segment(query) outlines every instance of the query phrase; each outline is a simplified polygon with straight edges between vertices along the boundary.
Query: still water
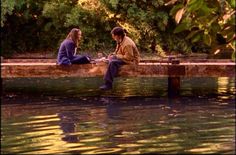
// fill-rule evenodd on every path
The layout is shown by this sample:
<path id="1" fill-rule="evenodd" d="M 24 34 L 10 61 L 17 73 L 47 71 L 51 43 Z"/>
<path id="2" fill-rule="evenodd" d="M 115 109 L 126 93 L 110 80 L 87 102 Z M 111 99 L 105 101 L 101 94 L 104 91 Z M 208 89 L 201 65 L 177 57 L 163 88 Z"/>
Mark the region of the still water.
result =
<path id="1" fill-rule="evenodd" d="M 230 78 L 223 77 L 219 78 L 204 78 L 182 79 L 181 84 L 181 92 L 179 97 L 171 98 L 167 98 L 167 79 L 163 78 L 116 78 L 113 91 L 103 92 L 97 88 L 102 84 L 102 79 L 98 78 L 84 78 L 80 79 L 74 78 L 44 79 L 45 78 L 23 79 L 3 79 L 2 86 L 3 92 L 1 110 L 1 153 L 6 154 L 10 153 L 17 154 L 59 154 L 63 153 L 92 154 L 105 154 L 109 153 L 128 154 L 158 153 L 163 154 L 191 153 L 196 154 L 214 153 L 229 154 L 235 154 L 235 78 Z"/>

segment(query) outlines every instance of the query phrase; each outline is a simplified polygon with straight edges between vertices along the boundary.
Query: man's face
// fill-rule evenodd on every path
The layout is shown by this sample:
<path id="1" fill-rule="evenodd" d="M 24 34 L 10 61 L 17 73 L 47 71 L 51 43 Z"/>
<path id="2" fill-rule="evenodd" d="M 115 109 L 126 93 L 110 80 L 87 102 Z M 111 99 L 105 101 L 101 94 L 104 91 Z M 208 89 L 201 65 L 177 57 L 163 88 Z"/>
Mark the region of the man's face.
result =
<path id="1" fill-rule="evenodd" d="M 112 34 L 112 37 L 115 41 L 119 41 L 120 37 L 116 35 Z"/>

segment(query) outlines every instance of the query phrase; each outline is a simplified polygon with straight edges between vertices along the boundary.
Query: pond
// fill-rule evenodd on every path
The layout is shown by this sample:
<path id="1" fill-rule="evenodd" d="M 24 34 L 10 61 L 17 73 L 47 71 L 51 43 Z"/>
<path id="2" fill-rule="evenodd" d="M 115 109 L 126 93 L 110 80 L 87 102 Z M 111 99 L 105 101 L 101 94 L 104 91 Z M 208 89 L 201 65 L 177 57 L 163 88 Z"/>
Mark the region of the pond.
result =
<path id="1" fill-rule="evenodd" d="M 1 153 L 26 154 L 55 154 L 59 153 L 92 154 L 135 154 L 152 153 L 169 154 L 192 153 L 208 153 L 235 154 L 235 78 L 219 77 L 221 78 L 187 78 L 181 79 L 181 89 L 180 96 L 173 98 L 167 98 L 167 78 L 116 78 L 113 91 L 102 92 L 97 88 L 103 83 L 102 78 L 61 78 L 57 79 L 43 78 L 33 78 L 3 79 L 2 83 L 3 89 L 1 115 Z"/>

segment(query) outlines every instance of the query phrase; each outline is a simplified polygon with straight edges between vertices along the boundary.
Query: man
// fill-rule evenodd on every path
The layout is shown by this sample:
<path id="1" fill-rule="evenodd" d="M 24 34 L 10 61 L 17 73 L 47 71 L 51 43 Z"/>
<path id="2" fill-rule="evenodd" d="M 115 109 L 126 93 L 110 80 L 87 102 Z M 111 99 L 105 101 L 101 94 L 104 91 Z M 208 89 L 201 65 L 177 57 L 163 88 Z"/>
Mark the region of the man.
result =
<path id="1" fill-rule="evenodd" d="M 126 32 L 123 28 L 119 27 L 115 27 L 111 32 L 112 37 L 117 43 L 116 49 L 114 53 L 109 55 L 108 57 L 109 61 L 108 68 L 104 77 L 105 82 L 106 83 L 99 88 L 102 90 L 108 90 L 112 89 L 112 85 L 114 77 L 116 76 L 120 67 L 121 66 L 125 64 L 138 64 L 140 60 L 140 55 L 138 50 L 133 40 L 127 36 L 126 37 Z"/>

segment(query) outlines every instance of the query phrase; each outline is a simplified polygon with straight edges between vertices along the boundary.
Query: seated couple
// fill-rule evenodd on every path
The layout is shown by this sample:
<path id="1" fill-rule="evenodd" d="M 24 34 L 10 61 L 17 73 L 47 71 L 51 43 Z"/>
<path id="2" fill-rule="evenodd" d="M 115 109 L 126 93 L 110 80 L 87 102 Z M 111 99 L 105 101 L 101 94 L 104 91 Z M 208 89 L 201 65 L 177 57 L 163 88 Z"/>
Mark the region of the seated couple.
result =
<path id="1" fill-rule="evenodd" d="M 123 28 L 119 27 L 115 27 L 111 32 L 112 37 L 117 43 L 115 52 L 109 55 L 108 58 L 109 61 L 108 68 L 104 76 L 105 84 L 100 87 L 101 90 L 108 90 L 112 89 L 112 85 L 114 78 L 117 75 L 119 67 L 125 64 L 138 64 L 140 59 L 140 55 L 138 50 L 133 40 L 127 36 L 126 37 L 126 32 Z M 57 63 L 60 65 L 82 64 L 90 63 L 91 59 L 89 56 L 81 55 L 75 55 L 77 46 L 82 34 L 81 30 L 76 28 L 73 28 L 66 38 L 61 44 L 58 54 Z"/>

